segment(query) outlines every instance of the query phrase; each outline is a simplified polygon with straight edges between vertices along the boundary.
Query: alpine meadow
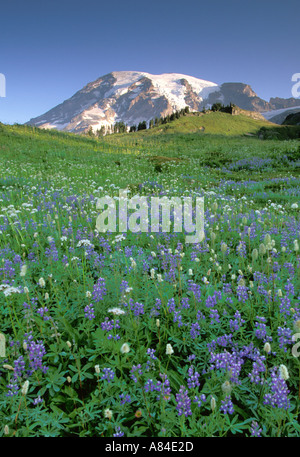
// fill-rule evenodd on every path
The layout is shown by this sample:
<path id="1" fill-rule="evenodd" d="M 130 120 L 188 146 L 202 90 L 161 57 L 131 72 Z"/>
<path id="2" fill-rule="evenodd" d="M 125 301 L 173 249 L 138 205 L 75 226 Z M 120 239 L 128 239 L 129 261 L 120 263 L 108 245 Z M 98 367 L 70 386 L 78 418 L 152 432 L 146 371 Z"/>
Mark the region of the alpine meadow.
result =
<path id="1" fill-rule="evenodd" d="M 0 412 L 2 436 L 29 437 L 230 437 L 234 436 L 299 437 L 300 375 L 299 343 L 300 331 L 299 249 L 300 235 L 300 150 L 298 125 L 278 125 L 241 114 L 235 116 L 219 110 L 202 113 L 186 113 L 174 120 L 134 132 L 97 136 L 92 132 L 81 134 L 45 130 L 26 125 L 0 125 L 0 159 L 1 345 Z M 199 243 L 185 243 L 185 232 L 174 232 L 171 210 L 170 230 L 150 231 L 100 231 L 96 229 L 98 199 L 106 195 L 118 202 L 121 189 L 126 189 L 130 197 L 203 197 L 205 238 Z"/>
<path id="2" fill-rule="evenodd" d="M 55 448 L 56 455 L 65 443 L 67 453 L 83 444 L 83 454 L 95 450 L 104 456 L 118 454 L 143 457 L 155 454 L 186 453 L 189 457 L 226 451 L 240 454 L 253 445 L 253 453 L 273 443 L 285 453 L 300 437 L 300 95 L 299 0 L 192 0 L 110 1 L 96 0 L 16 0 L 0 2 L 0 55 L 0 437 L 12 444 L 29 444 L 28 451 Z"/>

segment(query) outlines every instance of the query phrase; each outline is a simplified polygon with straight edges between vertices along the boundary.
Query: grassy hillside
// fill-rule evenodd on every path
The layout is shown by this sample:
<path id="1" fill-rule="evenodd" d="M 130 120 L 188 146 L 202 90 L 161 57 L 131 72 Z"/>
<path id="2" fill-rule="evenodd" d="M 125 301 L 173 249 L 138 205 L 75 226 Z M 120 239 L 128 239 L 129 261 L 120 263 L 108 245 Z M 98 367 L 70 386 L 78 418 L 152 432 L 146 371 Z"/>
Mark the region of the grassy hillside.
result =
<path id="1" fill-rule="evenodd" d="M 0 124 L 0 156 L 4 161 L 12 158 L 19 163 L 31 161 L 31 166 L 35 166 L 38 174 L 46 177 L 48 173 L 57 173 L 61 167 L 70 166 L 71 171 L 76 166 L 86 165 L 85 172 L 90 167 L 99 167 L 99 174 L 117 173 L 124 182 L 128 182 L 133 178 L 136 183 L 136 175 L 122 173 L 127 166 L 133 168 L 142 169 L 149 174 L 167 170 L 174 163 L 163 159 L 164 157 L 181 159 L 180 166 L 183 172 L 194 174 L 204 167 L 209 167 L 211 173 L 217 177 L 227 176 L 229 168 L 238 161 L 245 161 L 244 165 L 239 166 L 234 175 L 242 176 L 250 171 L 258 176 L 264 173 L 267 167 L 270 175 L 283 172 L 292 167 L 294 173 L 299 173 L 299 167 L 295 165 L 299 159 L 299 140 L 279 141 L 277 136 L 262 141 L 257 135 L 249 136 L 245 134 L 251 128 L 261 129 L 262 122 L 241 116 L 232 116 L 222 113 L 211 113 L 201 117 L 193 116 L 184 117 L 165 125 L 151 129 L 128 134 L 119 134 L 96 138 L 51 130 L 41 130 L 33 127 L 17 125 L 12 126 Z M 242 131 L 242 135 L 211 133 L 207 131 L 217 131 L 217 125 L 221 124 L 224 128 L 231 126 L 233 132 Z M 205 132 L 199 132 L 199 128 L 205 124 Z M 265 136 L 269 131 L 265 125 L 263 129 Z M 294 128 L 282 126 L 283 132 L 287 128 Z M 198 132 L 194 132 L 197 126 Z"/>
<path id="2" fill-rule="evenodd" d="M 172 133 L 195 133 L 202 132 L 210 134 L 231 135 L 241 135 L 249 133 L 255 133 L 262 127 L 268 127 L 272 124 L 264 120 L 257 120 L 245 115 L 232 116 L 231 114 L 219 112 L 209 112 L 205 114 L 198 113 L 201 115 L 188 115 L 162 126 L 159 126 L 149 132 L 153 133 L 156 131 Z"/>
<path id="3" fill-rule="evenodd" d="M 283 123 L 283 125 L 300 125 L 300 112 L 297 113 L 291 114 L 290 114 L 287 116 Z"/>

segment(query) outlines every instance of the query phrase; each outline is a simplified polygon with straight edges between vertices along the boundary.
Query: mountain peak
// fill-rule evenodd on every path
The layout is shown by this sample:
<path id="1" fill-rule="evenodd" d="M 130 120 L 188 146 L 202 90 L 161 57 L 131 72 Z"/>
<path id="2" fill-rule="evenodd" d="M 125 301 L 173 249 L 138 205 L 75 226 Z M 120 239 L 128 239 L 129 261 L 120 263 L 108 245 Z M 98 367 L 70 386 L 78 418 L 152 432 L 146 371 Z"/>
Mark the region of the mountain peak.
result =
<path id="1" fill-rule="evenodd" d="M 272 110 L 274 106 L 259 97 L 248 84 L 238 83 L 225 83 L 221 85 L 191 76 L 177 73 L 166 73 L 155 75 L 146 72 L 125 70 L 111 72 L 89 83 L 71 97 L 42 115 L 30 120 L 28 124 L 47 129 L 55 129 L 80 133 L 84 132 L 91 128 L 96 131 L 103 127 L 107 131 L 117 122 L 122 122 L 129 126 L 136 125 L 140 122 L 144 121 L 148 122 L 152 119 L 170 114 L 187 106 L 193 111 L 200 111 L 204 107 L 210 107 L 213 103 L 220 102 L 225 105 L 233 103 L 245 110 L 262 112 Z"/>
<path id="2" fill-rule="evenodd" d="M 146 72 L 132 71 L 113 71 L 88 84 L 70 98 L 41 116 L 30 120 L 28 124 L 35 125 L 39 127 L 77 132 L 83 132 L 92 127 L 94 131 L 99 129 L 103 126 L 107 128 L 115 123 L 121 121 L 128 125 L 131 125 L 169 114 L 175 111 L 187 107 L 191 101 L 190 108 L 194 110 L 201 109 L 209 94 L 215 91 L 219 91 L 219 86 L 215 83 L 183 74 L 169 73 L 154 75 Z"/>

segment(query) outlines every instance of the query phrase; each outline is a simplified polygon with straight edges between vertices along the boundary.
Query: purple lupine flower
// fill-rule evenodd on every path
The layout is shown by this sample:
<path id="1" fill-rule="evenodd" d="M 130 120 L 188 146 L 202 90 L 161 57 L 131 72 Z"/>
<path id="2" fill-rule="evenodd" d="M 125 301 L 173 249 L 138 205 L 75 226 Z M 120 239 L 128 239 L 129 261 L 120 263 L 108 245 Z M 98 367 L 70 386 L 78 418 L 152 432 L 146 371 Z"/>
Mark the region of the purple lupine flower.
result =
<path id="1" fill-rule="evenodd" d="M 117 318 L 114 322 L 114 320 L 109 320 L 107 316 L 104 321 L 101 324 L 102 331 L 103 330 L 107 332 L 111 332 L 112 330 L 120 328 L 119 322 L 120 322 Z M 109 333 L 107 337 L 110 341 L 110 339 L 119 340 L 120 338 L 120 336 L 118 334 L 114 335 L 111 333 Z"/>
<path id="2" fill-rule="evenodd" d="M 188 309 L 190 308 L 189 299 L 188 297 L 183 297 L 181 301 L 181 308 L 184 309 Z"/>
<path id="3" fill-rule="evenodd" d="M 92 304 L 88 304 L 90 305 L 86 305 L 84 309 L 85 314 L 85 318 L 88 318 L 86 319 L 91 320 L 95 318 L 95 314 L 94 307 Z"/>
<path id="4" fill-rule="evenodd" d="M 282 408 L 286 410 L 290 407 L 290 401 L 288 397 L 289 392 L 290 392 L 288 388 L 285 380 L 281 377 L 279 367 L 274 367 L 271 371 L 271 380 L 269 384 L 271 391 L 271 393 L 266 394 L 264 397 L 264 404 L 269 405 L 274 408 Z"/>
<path id="5" fill-rule="evenodd" d="M 206 400 L 207 399 L 205 394 L 201 394 L 199 398 L 199 396 L 195 396 L 194 401 L 193 399 L 194 403 L 196 403 L 199 408 L 202 406 L 202 405 Z"/>
<path id="6" fill-rule="evenodd" d="M 227 347 L 232 345 L 232 334 L 226 334 L 219 337 L 215 340 L 213 340 L 209 343 L 207 344 L 207 348 L 211 351 L 215 351 L 217 345 L 221 346 L 222 347 Z"/>
<path id="7" fill-rule="evenodd" d="M 157 386 L 156 385 L 152 379 L 148 379 L 145 384 L 144 387 L 145 392 L 152 392 L 156 390 L 157 390 Z"/>
<path id="8" fill-rule="evenodd" d="M 155 304 L 151 311 L 150 312 L 150 317 L 157 316 L 160 314 L 159 311 L 161 307 L 161 300 L 157 298 L 155 302 Z"/>
<path id="9" fill-rule="evenodd" d="M 222 297 L 222 292 L 218 291 L 215 291 L 213 295 L 208 297 L 205 302 L 205 304 L 208 308 L 212 308 L 216 307 L 218 300 L 220 300 Z"/>
<path id="10" fill-rule="evenodd" d="M 212 325 L 216 323 L 220 323 L 220 317 L 217 309 L 211 309 L 210 312 L 210 316 L 211 320 L 210 325 Z"/>
<path id="11" fill-rule="evenodd" d="M 175 311 L 175 309 L 176 307 L 174 298 L 172 298 L 168 300 L 167 305 L 168 309 L 170 313 Z"/>
<path id="12" fill-rule="evenodd" d="M 232 401 L 230 395 L 227 395 L 224 400 L 221 401 L 220 411 L 224 413 L 225 414 L 232 414 L 234 413 L 234 409 Z"/>
<path id="13" fill-rule="evenodd" d="M 190 333 L 191 338 L 193 339 L 197 338 L 200 334 L 200 326 L 198 322 L 196 322 L 191 324 Z"/>
<path id="14" fill-rule="evenodd" d="M 120 401 L 121 399 L 120 403 L 123 405 L 127 403 L 130 403 L 131 401 L 131 396 L 129 394 L 125 394 L 123 393 L 119 395 Z"/>
<path id="15" fill-rule="evenodd" d="M 102 370 L 103 372 L 103 376 L 102 374 L 101 380 L 107 380 L 109 384 L 112 380 L 113 381 L 115 375 L 114 371 L 110 368 L 103 368 Z"/>
<path id="16" fill-rule="evenodd" d="M 271 301 L 271 297 L 266 289 L 261 285 L 260 284 L 257 288 L 257 293 L 265 298 L 265 302 L 267 303 Z"/>
<path id="17" fill-rule="evenodd" d="M 20 388 L 18 384 L 18 380 L 15 378 L 7 385 L 8 391 L 6 394 L 6 396 L 11 396 L 17 395 Z"/>
<path id="18" fill-rule="evenodd" d="M 154 361 L 158 359 L 157 358 L 154 354 L 155 353 L 155 349 L 152 349 L 148 348 L 147 350 L 147 354 L 150 358 L 151 359 L 147 361 L 146 366 L 146 371 L 150 371 L 151 369 L 155 369 L 155 365 Z"/>
<path id="19" fill-rule="evenodd" d="M 199 320 L 205 320 L 205 315 L 200 311 L 198 311 L 196 317 L 197 322 Z"/>
<path id="20" fill-rule="evenodd" d="M 115 430 L 115 434 L 114 432 L 113 437 L 122 437 L 124 436 L 124 432 L 122 432 L 120 426 L 117 427 L 116 425 Z"/>
<path id="21" fill-rule="evenodd" d="M 288 277 L 287 282 L 284 287 L 286 291 L 288 296 L 289 296 L 289 295 L 293 297 L 295 293 L 295 289 L 293 283 L 292 284 L 290 277 L 289 279 Z"/>
<path id="22" fill-rule="evenodd" d="M 264 363 L 266 358 L 264 357 L 266 356 L 261 356 L 256 358 L 256 359 L 253 363 L 253 367 L 251 372 L 248 376 L 250 377 L 251 382 L 255 383 L 256 384 L 262 384 L 264 383 L 264 379 L 261 375 L 262 372 L 263 374 L 266 370 L 266 367 Z"/>
<path id="23" fill-rule="evenodd" d="M 110 321 L 108 317 L 105 317 L 105 318 L 104 322 L 101 323 L 101 327 L 103 330 L 110 331 L 115 328 L 114 327 L 115 323 L 113 319 L 111 320 Z"/>
<path id="24" fill-rule="evenodd" d="M 104 297 L 107 293 L 107 291 L 105 283 L 105 279 L 100 277 L 94 285 L 93 288 L 93 292 L 92 297 L 93 301 L 98 302 L 101 300 L 103 300 Z"/>
<path id="25" fill-rule="evenodd" d="M 167 374 L 161 373 L 160 374 L 161 379 L 162 377 L 162 381 L 160 385 L 160 393 L 164 400 L 168 400 L 170 399 L 171 391 L 170 382 L 167 376 Z M 157 397 L 157 400 L 159 400 L 159 397 Z"/>
<path id="26" fill-rule="evenodd" d="M 261 437 L 261 434 L 262 430 L 259 426 L 258 422 L 256 421 L 252 421 L 251 426 L 251 436 L 254 437 Z"/>
<path id="27" fill-rule="evenodd" d="M 248 290 L 249 289 L 245 286 L 239 285 L 236 290 L 239 301 L 243 302 L 244 303 L 249 299 Z"/>
<path id="28" fill-rule="evenodd" d="M 35 406 L 41 403 L 43 403 L 43 399 L 39 396 L 37 397 L 33 400 L 33 403 Z"/>
<path id="29" fill-rule="evenodd" d="M 236 246 L 236 251 L 237 255 L 242 257 L 246 257 L 247 252 L 246 251 L 246 243 L 243 241 L 239 241 L 239 243 L 237 247 Z"/>
<path id="30" fill-rule="evenodd" d="M 131 374 L 130 378 L 131 377 L 136 384 L 138 381 L 137 375 L 141 376 L 143 373 L 141 368 L 141 364 L 136 365 L 138 366 L 133 366 L 131 370 L 130 369 Z"/>
<path id="31" fill-rule="evenodd" d="M 50 311 L 49 310 L 47 307 L 42 307 L 36 310 L 37 314 L 38 314 L 42 317 L 44 321 L 47 321 L 51 319 L 46 313 Z"/>
<path id="32" fill-rule="evenodd" d="M 279 307 L 280 313 L 287 317 L 291 315 L 291 301 L 289 297 L 287 296 L 285 297 L 280 298 L 280 302 Z"/>
<path id="33" fill-rule="evenodd" d="M 216 369 L 220 369 L 230 374 L 230 380 L 235 383 L 240 383 L 238 378 L 243 364 L 244 364 L 244 360 L 240 356 L 239 354 L 234 352 L 232 353 L 225 351 L 219 354 L 211 353 L 210 362 L 212 364 L 210 367 L 211 370 Z"/>
<path id="34" fill-rule="evenodd" d="M 22 376 L 25 370 L 25 363 L 24 358 L 21 354 L 14 362 L 14 374 L 19 377 L 23 377 Z"/>
<path id="35" fill-rule="evenodd" d="M 245 320 L 241 318 L 241 315 L 239 311 L 235 311 L 237 312 L 234 315 L 235 320 L 230 319 L 229 324 L 231 331 L 238 331 L 240 328 L 245 322 Z"/>
<path id="36" fill-rule="evenodd" d="M 126 290 L 129 286 L 129 285 L 128 281 L 124 280 L 122 280 L 120 286 L 120 292 L 122 297 L 125 294 Z"/>
<path id="37" fill-rule="evenodd" d="M 190 362 L 191 362 L 196 359 L 196 355 L 195 354 L 191 354 L 190 357 L 189 355 L 187 360 Z"/>
<path id="38" fill-rule="evenodd" d="M 135 302 L 131 299 L 129 299 L 129 306 L 131 310 L 132 311 L 133 311 L 134 316 L 138 317 L 140 314 L 144 314 L 144 305 L 141 303 L 137 302 L 133 303 Z"/>
<path id="39" fill-rule="evenodd" d="M 279 346 L 284 349 L 284 352 L 287 352 L 286 344 L 287 345 L 292 343 L 292 330 L 289 328 L 278 327 L 277 331 L 279 339 Z"/>
<path id="40" fill-rule="evenodd" d="M 267 333 L 266 328 L 266 324 L 263 322 L 266 322 L 266 319 L 263 317 L 256 316 L 258 317 L 256 318 L 258 321 L 259 322 L 255 322 L 255 328 L 256 326 L 255 335 L 258 339 L 262 339 L 262 340 L 266 337 Z"/>
<path id="41" fill-rule="evenodd" d="M 194 371 L 194 367 L 192 366 L 190 366 L 188 370 L 188 377 L 189 375 L 187 382 L 189 390 L 190 389 L 191 389 L 201 385 L 200 384 L 199 380 L 200 376 L 198 372 L 196 371 Z"/>
<path id="42" fill-rule="evenodd" d="M 232 292 L 232 285 L 229 283 L 224 283 L 223 286 L 223 293 L 226 294 L 231 294 Z"/>
<path id="43" fill-rule="evenodd" d="M 34 297 L 30 299 L 33 310 L 34 309 L 36 308 L 38 303 L 38 299 L 35 297 Z"/>
<path id="44" fill-rule="evenodd" d="M 201 300 L 201 289 L 200 285 L 199 285 L 195 283 L 194 284 L 192 280 L 189 280 L 188 283 L 188 290 L 192 292 L 195 298 L 196 302 L 198 302 L 198 304 Z"/>
<path id="45" fill-rule="evenodd" d="M 182 318 L 181 311 L 174 311 L 174 317 L 173 322 L 177 322 L 179 328 L 183 326 L 184 325 L 182 321 Z"/>
<path id="46" fill-rule="evenodd" d="M 183 415 L 186 417 L 190 415 L 192 415 L 191 406 L 191 399 L 189 398 L 187 388 L 186 390 L 184 386 L 181 386 L 179 391 L 176 395 L 177 406 L 176 407 L 179 416 Z"/>
<path id="47" fill-rule="evenodd" d="M 58 260 L 59 262 L 59 256 L 58 251 L 57 249 L 54 241 L 51 241 L 50 243 L 50 247 L 45 249 L 45 256 L 50 259 L 57 262 Z"/>
<path id="48" fill-rule="evenodd" d="M 65 266 L 66 265 L 69 263 L 69 260 L 67 256 L 65 255 L 63 255 L 62 258 L 62 262 Z"/>
<path id="49" fill-rule="evenodd" d="M 43 357 L 46 353 L 46 351 L 43 343 L 41 342 L 36 342 L 32 340 L 31 340 L 27 342 L 27 348 L 26 350 L 28 354 L 29 361 L 29 365 L 31 369 L 31 373 L 38 370 L 39 368 L 44 374 L 48 369 L 48 367 L 44 366 L 43 363 Z"/>
<path id="50" fill-rule="evenodd" d="M 156 351 L 155 349 L 148 348 L 147 351 L 147 355 L 153 360 L 157 360 L 157 357 L 154 355 Z"/>

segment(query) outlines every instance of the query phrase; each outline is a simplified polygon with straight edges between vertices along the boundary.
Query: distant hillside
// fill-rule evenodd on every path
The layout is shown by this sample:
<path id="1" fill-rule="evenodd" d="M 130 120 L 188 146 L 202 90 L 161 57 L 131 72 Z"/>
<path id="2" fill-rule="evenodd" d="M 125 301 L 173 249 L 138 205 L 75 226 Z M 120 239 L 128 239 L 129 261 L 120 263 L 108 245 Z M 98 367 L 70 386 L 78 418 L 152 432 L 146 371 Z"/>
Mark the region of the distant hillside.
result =
<path id="1" fill-rule="evenodd" d="M 198 133 L 209 134 L 232 135 L 240 135 L 255 134 L 263 127 L 272 127 L 273 124 L 267 121 L 258 113 L 247 112 L 247 111 L 238 109 L 238 114 L 234 115 L 218 111 L 216 112 L 209 111 L 206 113 L 199 112 L 189 114 L 166 124 L 155 127 L 151 129 L 140 131 L 150 135 L 169 133 Z M 258 118 L 253 118 L 257 116 Z"/>
<path id="2" fill-rule="evenodd" d="M 285 119 L 282 124 L 285 125 L 300 125 L 300 112 L 296 113 L 292 113 L 288 115 Z"/>
<path id="3" fill-rule="evenodd" d="M 270 111 L 262 113 L 265 119 L 273 123 L 281 125 L 289 114 L 293 114 L 299 112 L 300 112 L 300 106 L 296 106 L 292 108 L 284 108 Z"/>

